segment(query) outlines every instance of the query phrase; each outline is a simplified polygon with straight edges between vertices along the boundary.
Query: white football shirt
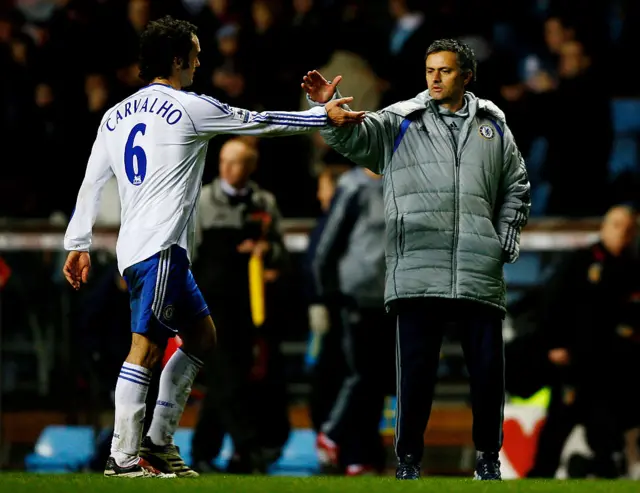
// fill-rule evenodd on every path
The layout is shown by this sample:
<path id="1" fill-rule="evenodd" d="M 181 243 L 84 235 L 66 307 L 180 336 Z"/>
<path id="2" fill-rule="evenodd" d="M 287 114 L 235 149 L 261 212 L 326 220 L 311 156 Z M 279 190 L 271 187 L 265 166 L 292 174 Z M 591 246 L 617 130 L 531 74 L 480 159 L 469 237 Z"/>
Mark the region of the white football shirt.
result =
<path id="1" fill-rule="evenodd" d="M 300 134 L 317 130 L 327 124 L 326 110 L 322 106 L 301 112 L 253 112 L 243 109 L 231 107 L 212 98 L 174 89 L 164 84 L 150 84 L 107 111 L 102 119 L 77 199 L 76 206 L 65 235 L 64 244 L 66 250 L 90 251 L 92 230 L 99 208 L 103 185 L 115 174 L 121 205 L 121 223 L 117 244 L 118 267 L 121 275 L 127 267 L 146 259 L 175 244 L 185 248 L 191 259 L 195 245 L 196 211 L 209 139 L 218 134 L 252 135 L 265 137 Z"/>

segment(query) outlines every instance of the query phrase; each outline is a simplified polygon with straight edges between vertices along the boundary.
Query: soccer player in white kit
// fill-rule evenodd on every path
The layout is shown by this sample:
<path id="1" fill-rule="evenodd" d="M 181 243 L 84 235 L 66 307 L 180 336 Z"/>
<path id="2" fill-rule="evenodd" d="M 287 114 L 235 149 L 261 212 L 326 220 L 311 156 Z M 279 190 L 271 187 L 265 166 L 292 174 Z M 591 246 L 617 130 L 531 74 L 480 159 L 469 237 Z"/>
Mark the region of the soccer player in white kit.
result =
<path id="1" fill-rule="evenodd" d="M 148 85 L 106 112 L 100 124 L 74 211 L 65 235 L 64 246 L 69 252 L 64 268 L 65 277 L 75 290 L 88 281 L 92 231 L 103 185 L 112 175 L 116 176 L 122 208 L 117 250 L 118 266 L 130 291 L 132 346 L 120 372 L 115 391 L 115 423 L 110 456 L 105 467 L 105 477 L 193 477 L 199 475 L 185 464 L 172 441 L 179 422 L 194 379 L 202 365 L 202 357 L 215 346 L 215 328 L 207 306 L 190 271 L 190 260 L 194 243 L 196 219 L 195 214 L 209 139 L 218 134 L 281 136 L 310 132 L 329 124 L 342 126 L 361 123 L 364 113 L 344 111 L 339 105 L 352 100 L 348 98 L 304 112 L 255 112 L 231 107 L 212 98 L 181 91 L 192 83 L 200 49 L 195 26 L 187 22 L 167 17 L 149 24 L 140 41 L 140 76 Z M 160 387 L 151 425 L 146 437 L 142 437 L 146 397 L 152 369 L 161 359 L 167 340 L 179 333 L 183 341 L 182 347 L 170 358 L 160 376 Z"/>

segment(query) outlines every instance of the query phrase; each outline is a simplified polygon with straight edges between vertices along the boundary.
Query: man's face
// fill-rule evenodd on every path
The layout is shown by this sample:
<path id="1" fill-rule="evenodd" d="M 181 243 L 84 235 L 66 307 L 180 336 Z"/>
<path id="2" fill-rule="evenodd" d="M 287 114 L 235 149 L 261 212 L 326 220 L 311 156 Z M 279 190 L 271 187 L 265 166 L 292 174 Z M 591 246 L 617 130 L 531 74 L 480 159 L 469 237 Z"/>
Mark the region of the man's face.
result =
<path id="1" fill-rule="evenodd" d="M 559 74 L 563 78 L 572 78 L 578 76 L 586 68 L 588 61 L 584 53 L 583 45 L 576 41 L 571 41 L 564 43 L 560 49 Z"/>
<path id="2" fill-rule="evenodd" d="M 606 248 L 612 255 L 617 256 L 624 252 L 635 241 L 637 232 L 635 216 L 626 209 L 621 207 L 610 210 L 605 217 L 601 229 L 601 240 Z"/>
<path id="3" fill-rule="evenodd" d="M 193 35 L 192 38 L 192 47 L 191 51 L 189 55 L 189 64 L 187 68 L 182 68 L 180 73 L 181 83 L 182 87 L 187 87 L 192 85 L 196 68 L 200 66 L 199 56 L 200 52 L 200 45 L 199 40 L 197 36 Z"/>
<path id="4" fill-rule="evenodd" d="M 457 101 L 463 96 L 466 83 L 470 80 L 470 75 L 462 73 L 458 64 L 457 55 L 453 52 L 443 51 L 430 54 L 427 58 L 426 63 L 426 78 L 430 96 L 435 100 L 440 102 Z"/>
<path id="5" fill-rule="evenodd" d="M 563 25 L 561 20 L 556 17 L 551 17 L 545 21 L 544 28 L 544 36 L 545 42 L 550 52 L 558 54 L 562 46 L 569 38 L 570 32 Z"/>
<path id="6" fill-rule="evenodd" d="M 223 146 L 219 158 L 219 170 L 220 178 L 226 181 L 228 184 L 237 189 L 243 188 L 246 185 L 253 170 L 253 166 L 249 164 L 248 153 L 249 151 L 246 144 L 236 141 L 230 141 Z"/>

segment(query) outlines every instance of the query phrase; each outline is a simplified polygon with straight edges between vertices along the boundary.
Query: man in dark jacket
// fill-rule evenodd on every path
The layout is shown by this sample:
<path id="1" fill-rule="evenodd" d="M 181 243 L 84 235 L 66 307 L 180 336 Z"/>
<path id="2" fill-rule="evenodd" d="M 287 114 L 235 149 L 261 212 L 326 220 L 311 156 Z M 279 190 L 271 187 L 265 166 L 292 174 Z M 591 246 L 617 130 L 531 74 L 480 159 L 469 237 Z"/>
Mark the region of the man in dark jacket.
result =
<path id="1" fill-rule="evenodd" d="M 307 351 L 307 367 L 310 372 L 312 389 L 309 398 L 310 417 L 314 430 L 319 433 L 331 410 L 341 387 L 346 373 L 346 366 L 342 344 L 342 323 L 339 307 L 320 297 L 314 275 L 314 260 L 318 244 L 321 239 L 335 193 L 339 177 L 347 170 L 349 166 L 338 164 L 328 164 L 318 176 L 318 185 L 317 196 L 322 212 L 309 236 L 309 242 L 304 259 L 305 294 L 309 306 L 308 313 L 310 333 L 309 344 Z"/>
<path id="2" fill-rule="evenodd" d="M 194 274 L 211 310 L 217 328 L 218 346 L 216 353 L 205 369 L 207 378 L 207 392 L 193 440 L 193 457 L 202 469 L 218 454 L 225 430 L 231 435 L 238 463 L 234 469 L 239 472 L 263 471 L 265 466 L 260 441 L 258 407 L 252 399 L 255 394 L 250 387 L 255 362 L 254 353 L 257 330 L 254 322 L 250 297 L 249 264 L 251 257 L 261 257 L 265 270 L 265 278 L 274 275 L 283 268 L 288 260 L 280 227 L 280 216 L 274 196 L 249 180 L 257 165 L 258 154 L 252 142 L 240 137 L 226 142 L 220 153 L 220 176 L 202 189 L 198 212 L 200 241 L 194 267 Z"/>
<path id="3" fill-rule="evenodd" d="M 589 444 L 594 453 L 594 473 L 602 478 L 616 475 L 612 459 L 613 452 L 620 449 L 622 434 L 615 417 L 620 415 L 611 407 L 625 391 L 617 384 L 626 378 L 615 370 L 623 367 L 624 354 L 616 349 L 624 339 L 617 337 L 617 328 L 634 326 L 633 313 L 629 313 L 630 299 L 637 286 L 638 262 L 630 249 L 636 237 L 636 213 L 628 207 L 617 206 L 610 209 L 603 220 L 599 242 L 589 247 L 575 251 L 562 264 L 545 288 L 540 324 L 540 344 L 553 368 L 548 374 L 551 378 L 551 399 L 545 425 L 540 435 L 534 465 L 528 476 L 553 478 L 558 468 L 565 441 L 576 424 L 584 423 Z"/>
<path id="4" fill-rule="evenodd" d="M 343 466 L 347 475 L 360 475 L 382 469 L 384 462 L 384 451 L 379 428 L 387 388 L 385 381 L 392 372 L 394 327 L 393 320 L 386 316 L 383 303 L 385 271 L 384 253 L 384 206 L 381 179 L 369 171 L 356 167 L 340 176 L 334 198 L 314 255 L 313 268 L 318 294 L 323 299 L 339 308 L 344 332 L 342 346 L 348 369 L 336 401 L 318 437 L 317 446 L 323 461 Z"/>

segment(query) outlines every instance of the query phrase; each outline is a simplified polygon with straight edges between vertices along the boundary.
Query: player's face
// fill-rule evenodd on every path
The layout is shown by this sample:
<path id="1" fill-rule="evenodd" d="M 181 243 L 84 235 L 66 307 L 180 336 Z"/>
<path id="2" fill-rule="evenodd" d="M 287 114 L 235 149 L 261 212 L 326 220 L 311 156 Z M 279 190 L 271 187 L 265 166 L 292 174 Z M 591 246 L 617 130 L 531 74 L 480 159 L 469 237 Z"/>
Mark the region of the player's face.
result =
<path id="1" fill-rule="evenodd" d="M 458 64 L 457 55 L 453 52 L 443 51 L 430 54 L 427 58 L 426 63 L 426 78 L 430 96 L 437 101 L 443 102 L 452 101 L 456 101 L 462 97 L 466 83 L 470 80 L 470 76 L 462 73 Z"/>
<path id="2" fill-rule="evenodd" d="M 192 85 L 196 68 L 200 66 L 199 56 L 200 52 L 200 45 L 199 40 L 197 36 L 193 35 L 192 40 L 192 49 L 189 55 L 189 64 L 187 68 L 183 68 L 181 72 L 181 83 L 182 87 L 187 87 Z"/>
<path id="3" fill-rule="evenodd" d="M 219 172 L 221 178 L 234 188 L 243 188 L 246 184 L 253 170 L 248 163 L 246 146 L 242 143 L 233 141 L 224 145 L 220 153 L 219 162 Z"/>
<path id="4" fill-rule="evenodd" d="M 613 255 L 617 256 L 624 252 L 636 239 L 637 232 L 636 219 L 634 215 L 624 208 L 614 208 L 606 215 L 601 228 L 601 238 L 608 251 Z"/>

